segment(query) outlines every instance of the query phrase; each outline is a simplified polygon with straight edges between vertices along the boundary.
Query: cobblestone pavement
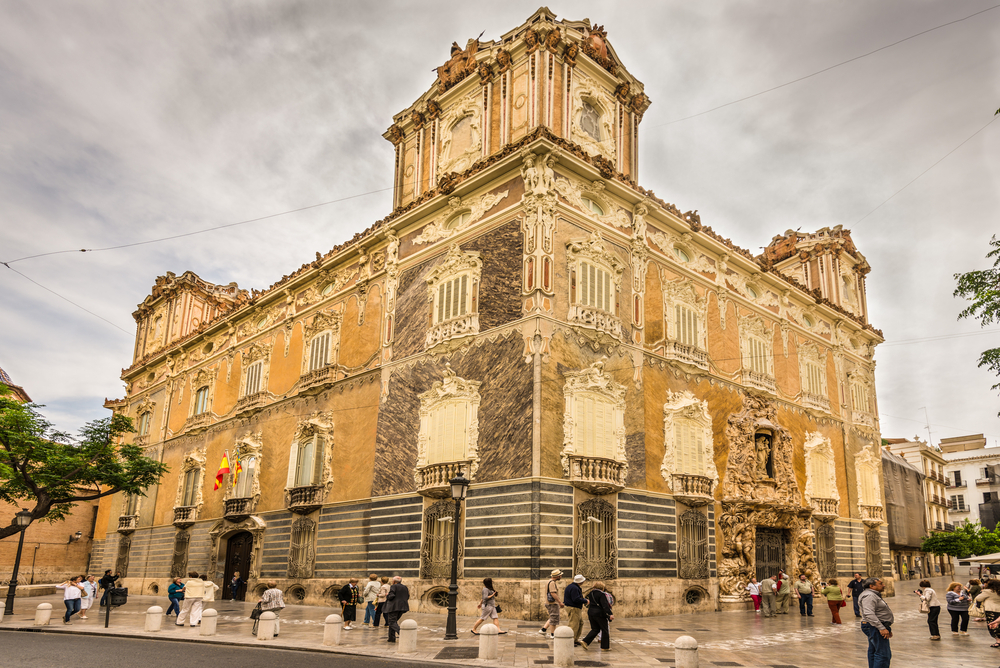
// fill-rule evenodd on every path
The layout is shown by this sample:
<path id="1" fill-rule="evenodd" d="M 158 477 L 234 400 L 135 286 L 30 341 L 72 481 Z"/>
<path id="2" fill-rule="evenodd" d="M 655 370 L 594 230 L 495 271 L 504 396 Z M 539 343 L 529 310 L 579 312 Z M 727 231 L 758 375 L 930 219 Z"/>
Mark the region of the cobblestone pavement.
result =
<path id="1" fill-rule="evenodd" d="M 443 641 L 445 615 L 433 614 L 406 615 L 418 622 L 418 653 L 399 656 L 395 645 L 386 644 L 386 628 L 370 629 L 359 625 L 343 633 L 342 644 L 335 648 L 322 647 L 323 623 L 331 608 L 289 605 L 281 614 L 281 636 L 263 643 L 251 635 L 250 603 L 217 602 L 211 605 L 219 612 L 217 636 L 201 637 L 197 628 L 181 628 L 165 619 L 162 631 L 150 634 L 143 630 L 145 611 L 149 606 L 166 604 L 163 597 L 131 596 L 128 605 L 112 611 L 110 629 L 103 629 L 104 616 L 93 609 L 89 618 L 64 627 L 61 620 L 62 598 L 44 597 L 17 600 L 16 615 L 5 617 L 0 629 L 32 628 L 34 609 L 41 602 L 53 603 L 53 620 L 46 633 L 103 634 L 197 642 L 268 646 L 322 652 L 336 652 L 407 660 L 522 667 L 552 664 L 552 644 L 539 634 L 540 622 L 500 620 L 506 635 L 500 636 L 500 658 L 496 661 L 477 660 L 478 639 L 469 632 L 475 619 L 461 616 L 458 621 L 459 641 Z M 690 635 L 698 640 L 701 665 L 785 668 L 826 668 L 830 665 L 866 667 L 867 641 L 850 605 L 842 609 L 844 625 L 832 625 L 827 606 L 817 606 L 814 617 L 801 617 L 794 602 L 788 614 L 766 620 L 750 611 L 617 619 L 611 626 L 612 651 L 600 651 L 595 643 L 589 651 L 576 650 L 577 666 L 668 666 L 674 663 L 673 643 L 679 636 Z M 887 598 L 896 618 L 892 643 L 893 665 L 908 668 L 993 668 L 1000 664 L 1000 650 L 989 648 L 991 641 L 983 623 L 971 622 L 968 636 L 952 636 L 946 611 L 942 613 L 942 642 L 929 642 L 925 616 L 918 613 L 916 597 L 910 595 Z M 947 579 L 937 578 L 932 583 L 942 592 Z M 913 588 L 897 586 L 899 592 Z"/>

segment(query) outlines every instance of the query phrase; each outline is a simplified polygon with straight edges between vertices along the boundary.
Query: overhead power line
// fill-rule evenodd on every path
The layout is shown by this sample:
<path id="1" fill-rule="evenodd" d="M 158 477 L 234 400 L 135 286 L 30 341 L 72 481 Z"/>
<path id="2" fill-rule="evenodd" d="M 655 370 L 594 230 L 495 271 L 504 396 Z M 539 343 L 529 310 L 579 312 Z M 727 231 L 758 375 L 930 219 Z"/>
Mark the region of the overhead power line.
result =
<path id="1" fill-rule="evenodd" d="M 673 120 L 653 127 L 661 127 L 677 123 L 704 115 L 715 111 L 774 91 L 808 79 L 842 66 L 851 63 L 915 38 L 945 27 L 961 22 L 1000 7 L 1000 5 L 995 5 L 962 18 L 933 27 L 873 50 L 816 71 L 812 73 L 740 98 L 685 117 Z"/>

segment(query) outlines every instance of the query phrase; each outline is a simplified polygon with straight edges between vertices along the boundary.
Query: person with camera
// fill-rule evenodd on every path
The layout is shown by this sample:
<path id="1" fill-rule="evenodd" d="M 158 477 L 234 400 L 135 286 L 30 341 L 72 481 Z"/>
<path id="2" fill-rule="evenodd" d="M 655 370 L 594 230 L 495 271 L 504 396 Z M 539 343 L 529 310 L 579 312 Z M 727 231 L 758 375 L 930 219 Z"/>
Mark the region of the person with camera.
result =
<path id="1" fill-rule="evenodd" d="M 71 618 L 74 614 L 79 613 L 81 608 L 81 599 L 84 592 L 84 587 L 79 583 L 83 580 L 83 576 L 76 576 L 56 586 L 58 589 L 64 589 L 64 602 L 66 609 L 64 616 L 64 625 L 72 625 Z"/>
<path id="2" fill-rule="evenodd" d="M 920 589 L 913 592 L 921 598 L 921 611 L 928 613 L 927 621 L 930 633 L 930 640 L 935 641 L 940 641 L 940 636 L 938 623 L 938 619 L 941 609 L 941 605 L 934 589 L 931 588 L 929 580 L 925 579 L 919 582 Z"/>

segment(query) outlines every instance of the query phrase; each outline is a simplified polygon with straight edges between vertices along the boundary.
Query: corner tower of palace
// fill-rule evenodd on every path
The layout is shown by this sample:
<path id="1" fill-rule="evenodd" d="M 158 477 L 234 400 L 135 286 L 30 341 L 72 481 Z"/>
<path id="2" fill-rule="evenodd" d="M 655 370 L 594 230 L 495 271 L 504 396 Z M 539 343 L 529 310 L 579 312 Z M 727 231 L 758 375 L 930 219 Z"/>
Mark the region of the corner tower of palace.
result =
<path id="1" fill-rule="evenodd" d="M 134 364 L 122 372 L 128 395 L 106 405 L 135 419 L 140 442 L 170 466 L 170 473 L 143 497 L 103 500 L 93 564 L 122 571 L 135 591 L 164 590 L 171 575 L 195 569 L 222 583 L 240 570 L 253 593 L 274 579 L 292 602 L 329 600 L 347 578 L 372 572 L 409 578 L 415 610 L 440 610 L 453 557 L 460 563 L 460 613 L 474 614 L 481 577 L 497 579 L 505 614 L 525 619 L 544 615 L 544 584 L 552 568 L 610 581 L 625 616 L 746 606 L 746 583 L 781 569 L 813 578 L 888 571 L 873 355 L 882 335 L 869 324 L 864 282 L 870 266 L 841 227 L 776 236 L 758 258 L 637 184 L 638 128 L 650 99 L 618 59 L 602 27 L 558 19 L 545 8 L 496 41 L 455 44 L 433 87 L 396 119 L 385 135 L 396 151 L 393 214 L 260 292 L 208 284 L 190 272 L 160 277 L 138 311 Z M 468 500 L 456 519 L 447 481 L 461 470 L 471 481 Z M 228 450 L 231 471 L 214 491 L 217 464 Z M 450 553 L 455 530 L 459 532 L 459 554 Z"/>

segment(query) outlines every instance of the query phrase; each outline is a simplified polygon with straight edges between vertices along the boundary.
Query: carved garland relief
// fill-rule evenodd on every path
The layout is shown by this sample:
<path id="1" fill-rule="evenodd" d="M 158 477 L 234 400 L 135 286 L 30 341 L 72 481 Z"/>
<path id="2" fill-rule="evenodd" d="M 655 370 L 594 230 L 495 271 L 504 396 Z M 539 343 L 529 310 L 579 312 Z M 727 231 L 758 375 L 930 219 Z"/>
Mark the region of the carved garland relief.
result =
<path id="1" fill-rule="evenodd" d="M 487 193 L 477 198 L 470 197 L 464 198 L 454 197 L 449 199 L 448 206 L 444 214 L 427 225 L 413 241 L 415 245 L 427 244 L 451 237 L 466 229 L 474 223 L 481 219 L 484 215 L 501 201 L 507 198 L 509 190 L 498 193 Z M 448 224 L 457 216 L 463 217 L 452 226 Z M 468 213 L 467 217 L 462 214 Z"/>

